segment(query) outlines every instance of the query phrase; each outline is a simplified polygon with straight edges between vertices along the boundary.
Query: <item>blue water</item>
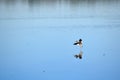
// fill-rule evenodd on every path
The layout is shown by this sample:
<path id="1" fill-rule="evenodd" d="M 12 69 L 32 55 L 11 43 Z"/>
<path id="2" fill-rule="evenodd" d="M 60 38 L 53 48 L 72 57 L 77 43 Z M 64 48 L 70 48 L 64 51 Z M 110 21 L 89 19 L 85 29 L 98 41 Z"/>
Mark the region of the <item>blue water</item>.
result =
<path id="1" fill-rule="evenodd" d="M 48 0 L 17 0 L 0 0 L 0 80 L 120 80 L 120 46 L 119 48 L 120 42 L 120 9 L 119 11 L 120 5 L 120 1 L 118 0 L 113 1 L 109 0 L 104 1 L 102 0 L 91 0 L 93 1 L 87 0 L 84 1 L 80 0 L 70 0 L 66 1 L 62 0 Z M 83 47 L 81 48 L 72 44 L 78 39 L 82 38 L 83 42 Z M 78 54 L 82 51 L 82 59 L 75 59 L 74 55 Z"/>

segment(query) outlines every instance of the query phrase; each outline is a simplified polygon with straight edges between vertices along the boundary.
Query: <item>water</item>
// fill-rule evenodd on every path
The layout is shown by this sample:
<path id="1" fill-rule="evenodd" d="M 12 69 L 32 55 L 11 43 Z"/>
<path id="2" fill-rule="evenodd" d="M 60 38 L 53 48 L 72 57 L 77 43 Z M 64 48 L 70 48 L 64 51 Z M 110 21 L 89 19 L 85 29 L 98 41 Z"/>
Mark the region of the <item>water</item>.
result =
<path id="1" fill-rule="evenodd" d="M 120 78 L 119 73 L 120 75 L 120 56 L 119 51 L 120 53 L 120 46 L 119 48 L 120 42 L 120 10 L 119 12 L 120 5 L 120 1 L 116 0 L 112 1 L 113 0 L 91 0 L 93 1 L 87 0 L 83 1 L 83 0 L 43 0 L 0 0 L 0 80 L 67 80 L 65 79 L 72 80 L 119 80 Z M 83 41 L 83 48 L 73 45 L 75 41 L 80 39 L 81 37 Z M 74 55 L 81 53 L 82 51 L 82 59 L 75 58 Z"/>

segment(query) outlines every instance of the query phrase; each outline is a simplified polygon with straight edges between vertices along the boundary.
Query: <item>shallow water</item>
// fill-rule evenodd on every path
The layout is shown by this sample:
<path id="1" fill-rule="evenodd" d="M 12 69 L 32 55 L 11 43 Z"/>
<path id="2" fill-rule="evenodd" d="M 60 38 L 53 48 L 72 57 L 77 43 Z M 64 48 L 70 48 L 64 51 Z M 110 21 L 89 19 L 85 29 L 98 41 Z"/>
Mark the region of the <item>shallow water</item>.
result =
<path id="1" fill-rule="evenodd" d="M 88 0 L 83 1 L 81 0 L 74 0 L 76 1 L 68 0 L 65 1 L 61 0 L 54 0 L 50 1 L 44 0 L 45 1 L 37 0 L 0 0 L 0 58 L 0 80 L 67 80 L 65 79 L 72 80 L 80 79 L 83 80 L 119 80 L 120 78 L 119 73 L 120 75 L 120 56 L 119 51 L 120 53 L 120 46 L 119 48 L 120 42 L 120 10 L 119 12 L 120 4 L 119 0 L 112 1 L 112 0 L 101 1 L 93 0 L 92 1 Z M 81 38 L 83 39 L 83 47 L 81 48 L 72 44 Z M 82 59 L 75 58 L 74 55 L 78 54 L 82 51 Z"/>

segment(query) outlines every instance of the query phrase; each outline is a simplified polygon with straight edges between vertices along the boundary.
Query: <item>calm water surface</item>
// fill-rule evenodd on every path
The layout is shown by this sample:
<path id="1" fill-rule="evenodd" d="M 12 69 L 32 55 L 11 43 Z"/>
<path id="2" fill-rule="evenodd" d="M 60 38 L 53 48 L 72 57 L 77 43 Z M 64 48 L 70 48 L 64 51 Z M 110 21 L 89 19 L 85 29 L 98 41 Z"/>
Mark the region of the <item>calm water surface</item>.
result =
<path id="1" fill-rule="evenodd" d="M 120 80 L 120 9 L 120 0 L 104 0 L 106 1 L 100 0 L 62 0 L 0 0 L 0 80 L 67 80 Z M 83 39 L 83 48 L 73 45 L 75 41 L 81 38 Z M 78 54 L 82 51 L 82 59 L 75 59 L 74 55 Z"/>

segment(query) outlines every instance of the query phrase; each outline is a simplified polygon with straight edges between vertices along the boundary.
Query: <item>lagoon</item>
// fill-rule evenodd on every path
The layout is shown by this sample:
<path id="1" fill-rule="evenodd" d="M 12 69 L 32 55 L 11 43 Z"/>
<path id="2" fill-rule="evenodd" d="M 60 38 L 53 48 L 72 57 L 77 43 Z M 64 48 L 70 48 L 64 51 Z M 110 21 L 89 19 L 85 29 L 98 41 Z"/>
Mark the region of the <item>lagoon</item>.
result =
<path id="1" fill-rule="evenodd" d="M 80 0 L 39 0 L 0 0 L 0 80 L 67 80 L 65 79 L 72 80 L 78 80 L 76 79 L 83 80 L 119 80 L 120 78 L 119 73 L 120 75 L 120 46 L 119 48 L 120 42 L 120 10 L 119 12 L 120 5 L 120 1 L 116 0 L 112 1 L 113 0 L 84 0 L 86 1 Z M 75 41 L 80 39 L 81 37 L 83 41 L 83 48 L 73 45 Z M 82 59 L 77 59 L 73 56 L 80 53 L 79 52 L 82 51 Z"/>

